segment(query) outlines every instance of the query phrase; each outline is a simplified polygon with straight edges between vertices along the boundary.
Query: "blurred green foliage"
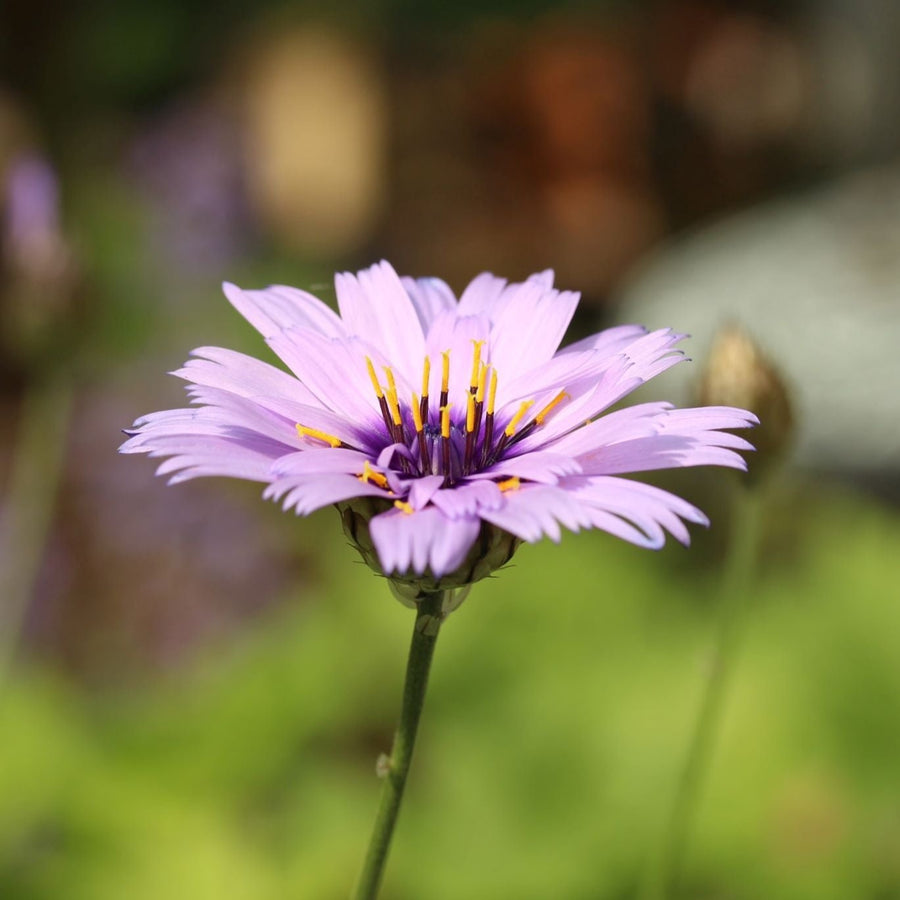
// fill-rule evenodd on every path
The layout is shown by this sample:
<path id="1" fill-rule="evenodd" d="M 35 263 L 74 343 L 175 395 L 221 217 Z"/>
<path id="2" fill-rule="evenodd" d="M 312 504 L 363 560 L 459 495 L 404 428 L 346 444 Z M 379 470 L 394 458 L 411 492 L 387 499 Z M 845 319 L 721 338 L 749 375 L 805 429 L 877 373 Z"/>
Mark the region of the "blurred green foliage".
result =
<path id="1" fill-rule="evenodd" d="M 239 639 L 210 648 L 206 658 L 138 692 L 86 694 L 42 668 L 21 669 L 0 698 L 0 881 L 3 896 L 20 900 L 152 898 L 336 898 L 345 896 L 356 872 L 378 796 L 374 758 L 389 747 L 412 614 L 390 599 L 386 586 L 353 559 L 329 513 L 296 523 L 299 542 L 319 548 L 325 581 L 288 602 Z M 634 896 L 664 820 L 700 692 L 715 623 L 715 575 L 683 573 L 673 562 L 680 550 L 659 557 L 591 533 L 522 549 L 508 570 L 475 587 L 468 602 L 449 619 L 439 644 L 421 740 L 386 882 L 385 898 L 614 898 Z M 847 497 L 807 496 L 808 530 L 789 561 L 768 569 L 752 598 L 747 633 L 688 863 L 687 897 L 884 898 L 900 895 L 900 670 L 897 660 L 900 608 L 886 587 L 900 580 L 897 516 Z"/>

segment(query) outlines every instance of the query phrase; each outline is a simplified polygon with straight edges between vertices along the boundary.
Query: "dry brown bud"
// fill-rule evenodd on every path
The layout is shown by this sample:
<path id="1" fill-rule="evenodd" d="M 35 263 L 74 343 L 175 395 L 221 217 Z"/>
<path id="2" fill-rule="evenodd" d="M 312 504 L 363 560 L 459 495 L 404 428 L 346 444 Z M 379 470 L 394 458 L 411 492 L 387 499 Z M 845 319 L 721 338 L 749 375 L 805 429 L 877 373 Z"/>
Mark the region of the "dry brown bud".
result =
<path id="1" fill-rule="evenodd" d="M 699 384 L 698 397 L 700 405 L 733 406 L 753 411 L 761 422 L 753 431 L 751 438 L 757 452 L 750 466 L 751 475 L 759 476 L 786 455 L 794 433 L 794 417 L 789 390 L 777 368 L 748 334 L 737 325 L 728 325 L 721 329 L 715 337 Z"/>

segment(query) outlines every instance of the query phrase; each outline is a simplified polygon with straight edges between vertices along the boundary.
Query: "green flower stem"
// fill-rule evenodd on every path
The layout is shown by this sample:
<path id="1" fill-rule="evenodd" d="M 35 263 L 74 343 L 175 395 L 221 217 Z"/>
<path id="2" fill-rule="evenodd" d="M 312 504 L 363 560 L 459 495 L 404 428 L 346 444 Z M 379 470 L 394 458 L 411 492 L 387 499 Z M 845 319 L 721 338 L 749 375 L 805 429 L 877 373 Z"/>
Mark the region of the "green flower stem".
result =
<path id="1" fill-rule="evenodd" d="M 752 578 L 758 544 L 762 491 L 742 484 L 737 487 L 732 506 L 732 529 L 722 577 L 719 627 L 702 698 L 657 862 L 644 894 L 645 900 L 660 900 L 677 896 L 687 848 L 693 829 L 704 776 L 711 760 L 741 641 L 745 601 Z"/>
<path id="2" fill-rule="evenodd" d="M 72 394 L 68 380 L 58 376 L 49 381 L 31 386 L 23 399 L 9 477 L 5 506 L 5 525 L 0 555 L 4 565 L 0 569 L 0 685 L 4 681 L 14 658 L 52 523 L 58 488 L 62 473 Z"/>
<path id="3" fill-rule="evenodd" d="M 431 663 L 443 614 L 444 592 L 424 594 L 417 604 L 417 614 L 410 648 L 399 724 L 395 735 L 390 757 L 381 757 L 377 770 L 384 780 L 381 799 L 362 871 L 353 894 L 354 900 L 374 900 L 378 894 L 407 778 L 425 695 Z"/>

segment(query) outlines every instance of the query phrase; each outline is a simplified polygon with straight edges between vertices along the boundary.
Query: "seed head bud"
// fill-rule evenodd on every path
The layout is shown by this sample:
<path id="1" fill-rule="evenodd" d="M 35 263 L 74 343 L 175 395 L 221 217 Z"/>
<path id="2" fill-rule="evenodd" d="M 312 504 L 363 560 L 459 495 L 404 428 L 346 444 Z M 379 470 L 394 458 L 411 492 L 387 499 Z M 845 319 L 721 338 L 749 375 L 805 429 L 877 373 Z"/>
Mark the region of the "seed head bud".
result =
<path id="1" fill-rule="evenodd" d="M 757 450 L 750 467 L 751 476 L 758 477 L 785 456 L 794 434 L 794 417 L 790 391 L 777 368 L 748 334 L 737 325 L 729 325 L 722 328 L 714 338 L 707 362 L 701 376 L 698 391 L 699 405 L 733 406 L 750 410 L 758 416 L 760 423 L 753 431 L 751 439 Z"/>

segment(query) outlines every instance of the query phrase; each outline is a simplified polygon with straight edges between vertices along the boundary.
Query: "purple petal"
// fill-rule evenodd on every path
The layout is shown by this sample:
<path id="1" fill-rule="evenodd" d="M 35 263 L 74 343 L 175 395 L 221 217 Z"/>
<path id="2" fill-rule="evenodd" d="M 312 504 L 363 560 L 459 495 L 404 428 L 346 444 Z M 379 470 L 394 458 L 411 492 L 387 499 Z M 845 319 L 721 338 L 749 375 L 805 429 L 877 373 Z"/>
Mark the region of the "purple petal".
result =
<path id="1" fill-rule="evenodd" d="M 379 441 L 382 430 L 380 421 L 369 420 L 369 429 L 363 428 L 324 408 L 318 398 L 293 376 L 274 367 L 239 353 L 218 348 L 201 348 L 193 352 L 207 358 L 191 359 L 180 369 L 172 373 L 194 383 L 188 389 L 189 396 L 195 401 L 231 408 L 241 401 L 228 399 L 228 394 L 251 401 L 257 408 L 279 415 L 283 421 L 280 427 L 294 427 L 297 423 L 329 433 L 352 445 L 369 447 L 373 438 Z M 290 444 L 297 444 L 296 438 L 285 438 Z M 249 424 L 245 419 L 241 424 Z"/>
<path id="2" fill-rule="evenodd" d="M 561 353 L 578 352 L 589 350 L 595 350 L 613 355 L 623 350 L 640 337 L 648 333 L 642 325 L 623 325 L 606 329 L 600 332 L 561 348 Z"/>
<path id="3" fill-rule="evenodd" d="M 528 281 L 537 283 L 545 290 L 549 290 L 553 289 L 555 274 L 553 269 L 547 269 L 529 276 Z"/>
<path id="4" fill-rule="evenodd" d="M 759 420 L 755 414 L 746 410 L 731 407 L 711 406 L 695 408 L 673 409 L 661 417 L 660 425 L 662 433 L 674 433 L 687 434 L 704 432 L 721 429 L 747 428 L 759 424 Z"/>
<path id="5" fill-rule="evenodd" d="M 528 542 L 534 542 L 546 536 L 557 542 L 561 539 L 560 523 L 573 532 L 592 524 L 582 507 L 570 492 L 555 486 L 543 485 L 524 485 L 517 490 L 508 491 L 504 496 L 506 503 L 497 510 L 485 509 L 480 512 L 482 518 Z"/>
<path id="6" fill-rule="evenodd" d="M 284 455 L 273 464 L 273 474 L 277 476 L 305 476 L 317 474 L 332 474 L 336 473 L 360 475 L 364 470 L 365 464 L 371 460 L 367 454 L 352 449 L 340 448 L 328 448 L 326 449 L 308 449 Z"/>
<path id="7" fill-rule="evenodd" d="M 264 441 L 284 453 L 296 448 L 297 440 L 296 429 L 291 436 L 291 429 L 280 419 L 257 407 L 248 402 L 249 408 L 244 411 L 210 406 L 161 411 L 138 418 L 129 433 L 133 437 L 119 448 L 124 452 L 141 452 L 152 449 L 161 438 L 177 438 L 205 435 L 232 437 L 244 433 L 254 440 Z"/>
<path id="8" fill-rule="evenodd" d="M 746 428 L 758 421 L 753 414 L 743 410 L 727 407 L 711 407 L 695 409 L 662 409 L 647 418 L 632 417 L 632 430 L 619 426 L 629 424 L 625 410 L 601 419 L 558 442 L 566 451 L 577 454 L 586 474 L 613 474 L 674 467 L 714 465 L 746 469 L 746 463 L 736 450 L 751 451 L 753 446 L 741 436 L 716 430 L 720 428 Z M 653 404 L 631 410 L 652 410 Z M 611 427 L 605 426 L 606 419 L 615 419 Z"/>
<path id="9" fill-rule="evenodd" d="M 248 434 L 231 437 L 210 434 L 189 436 L 179 435 L 166 435 L 141 443 L 142 435 L 137 436 L 126 442 L 119 450 L 124 453 L 145 452 L 152 458 L 171 456 L 157 468 L 156 474 L 163 475 L 174 473 L 168 482 L 173 483 L 200 476 L 227 476 L 263 482 L 271 481 L 271 467 L 273 460 L 278 458 L 281 448 L 253 435 Z"/>
<path id="10" fill-rule="evenodd" d="M 506 406 L 513 412 L 523 399 L 533 399 L 539 395 L 548 394 L 553 395 L 563 389 L 569 390 L 584 382 L 592 387 L 599 377 L 616 362 L 617 357 L 609 358 L 592 350 L 581 353 L 559 354 L 543 364 L 512 380 L 504 379 L 502 372 L 498 372 L 497 406 L 498 412 Z"/>
<path id="11" fill-rule="evenodd" d="M 553 451 L 578 456 L 593 450 L 621 441 L 650 436 L 658 432 L 659 415 L 672 409 L 672 404 L 665 402 L 653 402 L 624 408 L 602 416 L 589 424 L 565 435 L 553 443 Z"/>
<path id="12" fill-rule="evenodd" d="M 585 474 L 621 474 L 672 468 L 714 465 L 746 470 L 748 465 L 736 451 L 706 444 L 697 438 L 674 435 L 657 435 L 650 437 L 626 441 L 603 448 L 580 458 Z"/>
<path id="13" fill-rule="evenodd" d="M 244 290 L 226 281 L 223 285 L 223 291 L 230 302 L 266 339 L 289 328 L 298 327 L 309 328 L 326 337 L 333 338 L 347 336 L 347 329 L 338 316 L 324 303 L 312 295 L 298 289 L 284 286 L 273 286 L 263 290 Z"/>
<path id="14" fill-rule="evenodd" d="M 599 414 L 641 384 L 640 378 L 629 374 L 633 369 L 633 364 L 621 356 L 613 358 L 611 363 L 598 354 L 594 364 L 594 370 L 581 371 L 573 381 L 563 385 L 558 384 L 538 395 L 536 408 L 553 397 L 562 387 L 570 397 L 562 403 L 543 424 L 517 445 L 522 453 L 546 447 L 551 450 L 555 449 L 555 441 Z M 565 354 L 555 359 L 577 358 L 576 354 Z"/>
<path id="15" fill-rule="evenodd" d="M 472 477 L 473 479 L 502 477 L 508 478 L 513 476 L 539 483 L 555 484 L 560 477 L 581 473 L 581 467 L 577 460 L 570 456 L 549 452 L 532 452 L 502 460 Z"/>
<path id="16" fill-rule="evenodd" d="M 170 373 L 191 382 L 227 390 L 244 397 L 251 397 L 262 406 L 271 399 L 282 398 L 309 405 L 319 405 L 314 395 L 293 376 L 269 364 L 239 352 L 215 347 L 201 347 L 192 351 L 190 358 L 183 367 Z"/>
<path id="17" fill-rule="evenodd" d="M 507 281 L 485 272 L 473 279 L 465 289 L 460 297 L 458 311 L 459 316 L 484 315 L 489 316 L 494 305 L 502 294 L 507 285 Z"/>
<path id="18" fill-rule="evenodd" d="M 310 446 L 309 439 L 301 439 L 296 430 L 296 424 L 319 430 L 338 438 L 348 445 L 371 450 L 373 446 L 379 446 L 383 438 L 383 427 L 380 422 L 365 428 L 349 421 L 344 417 L 324 409 L 320 405 L 310 406 L 286 400 L 269 399 L 264 406 L 256 403 L 255 398 L 252 402 L 264 413 L 271 412 L 277 418 L 279 439 L 291 445 L 292 449 L 303 446 Z M 192 386 L 187 389 L 193 402 L 209 403 L 214 409 L 233 410 L 238 401 L 231 400 L 227 393 L 216 396 L 212 388 Z M 236 422 L 239 414 L 235 411 L 231 415 Z M 247 422 L 246 418 L 241 417 L 240 422 Z"/>
<path id="19" fill-rule="evenodd" d="M 264 495 L 266 499 L 281 500 L 283 509 L 287 510 L 293 508 L 298 515 L 306 515 L 325 506 L 363 496 L 374 496 L 387 497 L 386 492 L 372 483 L 362 482 L 356 475 L 335 473 L 309 476 L 286 476 L 273 481 L 265 490 Z"/>
<path id="20" fill-rule="evenodd" d="M 431 361 L 429 394 L 432 398 L 432 409 L 436 408 L 441 385 L 442 369 L 442 352 L 450 352 L 449 393 L 450 403 L 458 405 L 457 412 L 465 417 L 464 399 L 470 383 L 474 348 L 473 341 L 483 341 L 481 356 L 482 360 L 490 359 L 490 322 L 485 316 L 477 315 L 460 316 L 456 311 L 442 312 L 434 321 L 426 339 L 426 349 Z"/>
<path id="21" fill-rule="evenodd" d="M 494 481 L 481 480 L 459 485 L 452 488 L 438 491 L 431 499 L 432 503 L 451 519 L 478 515 L 483 509 L 497 509 L 503 505 L 503 494 Z"/>
<path id="22" fill-rule="evenodd" d="M 558 349 L 579 301 L 579 294 L 548 290 L 538 278 L 506 289 L 511 300 L 492 315 L 492 336 L 490 361 L 505 380 L 514 381 L 518 376 L 547 362 Z"/>
<path id="23" fill-rule="evenodd" d="M 401 443 L 394 443 L 383 448 L 379 453 L 376 461 L 378 467 L 385 469 L 395 464 L 394 460 L 398 457 L 400 457 L 414 463 L 415 459 L 413 455 L 407 446 Z"/>
<path id="24" fill-rule="evenodd" d="M 409 492 L 407 500 L 414 510 L 419 510 L 425 507 L 442 486 L 444 480 L 443 476 L 436 475 L 412 479 L 409 483 Z"/>
<path id="25" fill-rule="evenodd" d="M 689 544 L 689 534 L 681 519 L 708 526 L 708 520 L 702 512 L 682 499 L 664 490 L 639 482 L 613 477 L 594 477 L 583 479 L 577 478 L 567 482 L 574 495 L 587 509 L 605 514 L 611 514 L 631 522 L 644 533 L 651 546 L 661 546 L 665 539 L 664 530 L 669 531 L 676 539 L 685 544 Z"/>
<path id="26" fill-rule="evenodd" d="M 335 279 L 338 302 L 342 318 L 350 332 L 368 341 L 381 352 L 388 361 L 408 378 L 414 378 L 421 370 L 425 352 L 424 334 L 414 304 L 393 268 L 387 262 L 383 261 L 368 269 L 360 271 L 357 276 L 347 273 L 338 274 Z"/>
<path id="27" fill-rule="evenodd" d="M 216 422 L 222 425 L 253 429 L 285 444 L 292 450 L 309 445 L 309 439 L 300 439 L 296 429 L 297 424 L 323 431 L 340 439 L 349 445 L 369 448 L 373 442 L 379 443 L 379 435 L 384 426 L 377 422 L 374 429 L 366 429 L 318 406 L 312 407 L 286 401 L 270 404 L 279 406 L 279 412 L 270 411 L 252 400 L 210 387 L 193 385 L 188 387 L 188 393 L 193 403 L 206 405 L 191 411 L 194 420 Z"/>
<path id="28" fill-rule="evenodd" d="M 597 354 L 596 372 L 579 373 L 575 382 L 565 388 L 574 398 L 562 406 L 545 424 L 522 442 L 522 448 L 529 450 L 549 445 L 556 439 L 594 418 L 660 371 L 682 360 L 681 352 L 671 349 L 683 336 L 665 329 L 644 336 L 615 357 L 604 367 L 603 354 Z M 564 359 L 575 354 L 561 354 L 553 360 Z M 597 373 L 603 374 L 596 382 Z"/>
<path id="29" fill-rule="evenodd" d="M 186 388 L 191 401 L 200 407 L 194 411 L 194 420 L 217 421 L 223 425 L 250 429 L 291 447 L 297 446 L 299 441 L 294 422 L 261 406 L 254 400 L 239 396 L 228 391 L 201 385 L 193 385 Z"/>
<path id="30" fill-rule="evenodd" d="M 424 573 L 428 570 L 437 578 L 453 571 L 462 564 L 480 532 L 480 520 L 475 517 L 448 518 L 436 507 L 431 506 L 411 514 L 393 509 L 374 517 L 370 523 L 370 532 L 385 574 Z"/>
<path id="31" fill-rule="evenodd" d="M 402 277 L 401 282 L 409 295 L 415 308 L 423 333 L 427 334 L 430 327 L 436 317 L 442 312 L 455 310 L 457 306 L 457 299 L 447 284 L 438 278 L 425 278 L 415 279 L 407 277 Z"/>
<path id="32" fill-rule="evenodd" d="M 656 530 L 652 537 L 624 519 L 601 508 L 595 508 L 587 507 L 591 527 L 605 531 L 614 536 L 647 549 L 659 549 L 665 544 L 665 536 L 662 530 Z"/>
<path id="33" fill-rule="evenodd" d="M 553 270 L 546 270 L 541 273 L 529 276 L 524 282 L 511 283 L 506 285 L 497 296 L 492 298 L 485 306 L 483 313 L 488 315 L 493 323 L 497 323 L 511 306 L 517 306 L 521 301 L 522 297 L 532 293 L 543 294 L 553 290 Z"/>
<path id="34" fill-rule="evenodd" d="M 369 378 L 365 360 L 368 348 L 355 338 L 329 340 L 310 330 L 292 329 L 267 339 L 269 344 L 325 408 L 355 420 L 367 427 L 375 427 L 381 419 L 376 398 Z"/>

